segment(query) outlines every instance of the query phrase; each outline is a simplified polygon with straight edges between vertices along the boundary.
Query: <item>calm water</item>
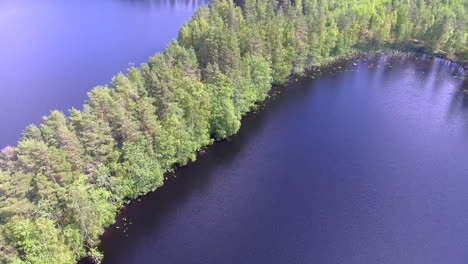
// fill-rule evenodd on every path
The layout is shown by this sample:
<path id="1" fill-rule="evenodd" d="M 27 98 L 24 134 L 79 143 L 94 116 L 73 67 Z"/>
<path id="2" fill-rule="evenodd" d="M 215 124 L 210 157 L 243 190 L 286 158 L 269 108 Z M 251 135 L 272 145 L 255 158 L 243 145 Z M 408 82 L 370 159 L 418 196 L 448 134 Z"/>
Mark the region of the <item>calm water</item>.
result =
<path id="1" fill-rule="evenodd" d="M 186 263 L 191 264 L 219 263 L 230 264 L 246 263 L 361 264 L 365 263 L 394 264 L 467 264 L 468 258 L 468 111 L 458 91 L 464 83 L 453 75 L 461 68 L 444 60 L 383 55 L 346 61 L 324 70 L 328 74 L 292 84 L 270 100 L 261 112 L 245 118 L 240 133 L 229 141 L 214 145 L 194 163 L 182 169 L 161 188 L 126 207 L 121 214 L 117 223 L 104 234 L 102 247 L 106 256 L 104 264 Z"/>
<path id="2" fill-rule="evenodd" d="M 107 84 L 117 72 L 126 70 L 131 62 L 139 64 L 158 51 L 162 51 L 169 41 L 177 37 L 177 32 L 184 22 L 188 21 L 198 7 L 204 4 L 205 0 L 0 0 L 0 149 L 7 144 L 15 145 L 25 127 L 31 123 L 39 123 L 43 115 L 48 115 L 50 110 L 57 109 L 65 111 L 72 107 L 81 108 L 87 93 L 93 86 Z"/>

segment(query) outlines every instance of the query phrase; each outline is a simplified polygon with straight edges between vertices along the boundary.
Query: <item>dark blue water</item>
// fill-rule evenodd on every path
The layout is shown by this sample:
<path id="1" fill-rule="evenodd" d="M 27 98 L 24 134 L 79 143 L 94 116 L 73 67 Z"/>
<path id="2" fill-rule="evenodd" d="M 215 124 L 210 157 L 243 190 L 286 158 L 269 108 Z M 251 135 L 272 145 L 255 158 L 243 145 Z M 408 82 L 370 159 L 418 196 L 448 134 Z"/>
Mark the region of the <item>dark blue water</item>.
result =
<path id="1" fill-rule="evenodd" d="M 39 123 L 42 116 L 49 114 L 50 110 L 57 109 L 65 111 L 71 107 L 80 108 L 86 98 L 86 94 L 92 87 L 109 83 L 111 78 L 120 71 L 125 71 L 131 62 L 139 65 L 157 52 L 162 51 L 169 41 L 177 37 L 177 33 L 183 23 L 188 21 L 198 7 L 204 4 L 205 0 L 0 0 L 0 148 L 8 144 L 15 145 L 25 127 L 31 123 Z"/>
<path id="2" fill-rule="evenodd" d="M 395 57 L 384 55 L 346 61 L 321 70 L 326 74 L 297 82 L 278 90 L 260 112 L 244 118 L 242 130 L 229 141 L 215 144 L 195 162 L 182 169 L 161 188 L 124 208 L 117 223 L 104 234 L 101 248 L 105 254 L 104 264 L 189 263 L 195 264 L 216 263 L 230 264 L 247 263 L 359 264 L 368 263 L 391 264 L 467 264 L 468 258 L 468 109 L 459 90 L 464 82 L 453 74 L 462 70 L 459 66 L 443 60 L 407 56 Z"/>

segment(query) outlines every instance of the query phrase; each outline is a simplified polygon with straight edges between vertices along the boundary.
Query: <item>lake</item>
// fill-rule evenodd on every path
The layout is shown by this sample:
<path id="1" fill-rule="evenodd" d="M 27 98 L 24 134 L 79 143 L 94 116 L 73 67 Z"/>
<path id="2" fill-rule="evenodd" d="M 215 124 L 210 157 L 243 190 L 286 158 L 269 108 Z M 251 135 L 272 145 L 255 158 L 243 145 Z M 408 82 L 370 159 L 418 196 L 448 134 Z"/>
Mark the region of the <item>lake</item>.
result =
<path id="1" fill-rule="evenodd" d="M 468 88 L 460 66 L 445 60 L 419 56 L 385 54 L 364 56 L 338 62 L 311 73 L 308 78 L 300 78 L 284 87 L 275 88 L 270 98 L 256 111 L 244 117 L 241 131 L 229 140 L 217 143 L 200 154 L 197 161 L 181 168 L 158 190 L 132 202 L 122 210 L 116 224 L 110 227 L 102 237 L 101 249 L 105 254 L 104 264 L 184 263 L 191 264 L 219 263 L 228 264 L 248 263 L 393 264 L 465 264 L 468 259 L 468 105 L 461 91 Z M 142 0 L 19 0 L 0 0 L 0 7 L 0 95 L 0 146 L 15 145 L 25 127 L 32 122 L 38 124 L 51 109 L 67 110 L 72 107 L 81 108 L 91 87 L 108 83 L 113 75 L 128 68 L 130 61 L 138 65 L 165 47 L 198 7 L 207 3 L 203 0 L 178 0 L 164 1 Z"/>
<path id="2" fill-rule="evenodd" d="M 280 263 L 361 264 L 365 263 L 394 264 L 465 264 L 468 259 L 468 106 L 459 89 L 467 89 L 461 66 L 445 60 L 419 56 L 366 55 L 339 62 L 273 91 L 272 96 L 258 111 L 245 117 L 240 132 L 229 140 L 215 144 L 199 155 L 198 160 L 181 169 L 160 188 L 123 208 L 116 224 L 109 228 L 103 236 L 101 248 L 105 255 L 104 264 L 182 263 L 204 264 L 209 263 Z"/>
<path id="3" fill-rule="evenodd" d="M 15 145 L 25 127 L 30 123 L 41 124 L 41 117 L 49 114 L 50 110 L 57 109 L 64 111 L 72 107 L 80 109 L 87 98 L 87 94 L 94 86 L 107 84 L 115 74 L 128 68 L 130 63 L 140 64 L 156 53 L 163 50 L 171 40 L 177 38 L 177 34 L 183 23 L 188 21 L 198 7 L 208 2 L 203 0 L 44 0 L 0 0 L 0 129 L 0 149 L 7 145 Z"/>

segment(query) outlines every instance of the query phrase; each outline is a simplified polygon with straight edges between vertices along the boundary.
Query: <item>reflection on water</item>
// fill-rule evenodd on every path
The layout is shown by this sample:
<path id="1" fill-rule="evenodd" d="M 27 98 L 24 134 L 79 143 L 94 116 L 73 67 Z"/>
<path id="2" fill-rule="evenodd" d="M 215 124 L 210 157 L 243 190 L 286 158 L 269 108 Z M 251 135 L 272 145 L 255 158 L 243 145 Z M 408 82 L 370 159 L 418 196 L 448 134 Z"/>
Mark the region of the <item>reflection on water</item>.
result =
<path id="1" fill-rule="evenodd" d="M 393 56 L 384 54 L 341 61 L 310 74 L 310 78 L 293 82 L 285 88 L 277 89 L 259 114 L 244 117 L 242 130 L 228 142 L 215 144 L 195 162 L 183 168 L 161 188 L 124 208 L 116 224 L 104 234 L 101 248 L 105 254 L 104 263 L 121 264 L 152 263 L 156 261 L 163 263 L 346 263 L 351 264 L 374 263 L 441 263 L 464 264 L 468 258 L 467 192 L 468 188 L 468 126 L 468 108 L 464 106 L 460 91 L 463 87 L 463 70 L 457 65 L 444 60 L 413 56 Z"/>
<path id="2" fill-rule="evenodd" d="M 92 87 L 108 83 L 113 75 L 128 68 L 129 63 L 141 64 L 157 52 L 162 51 L 170 40 L 176 38 L 178 30 L 191 17 L 198 7 L 207 3 L 202 0 L 141 0 L 137 1 L 125 0 L 35 0 L 0 0 L 0 128 L 0 148 L 8 144 L 15 144 L 24 128 L 31 123 L 39 123 L 42 116 L 48 115 L 50 110 L 57 109 L 65 111 L 72 107 L 79 108 L 86 99 L 86 94 Z"/>
<path id="3" fill-rule="evenodd" d="M 145 8 L 158 8 L 162 6 L 168 6 L 173 8 L 176 7 L 192 7 L 190 8 L 198 7 L 205 4 L 207 2 L 203 0 L 108 0 L 111 1 L 120 1 L 127 4 L 131 4 L 137 6 L 141 6 Z"/>

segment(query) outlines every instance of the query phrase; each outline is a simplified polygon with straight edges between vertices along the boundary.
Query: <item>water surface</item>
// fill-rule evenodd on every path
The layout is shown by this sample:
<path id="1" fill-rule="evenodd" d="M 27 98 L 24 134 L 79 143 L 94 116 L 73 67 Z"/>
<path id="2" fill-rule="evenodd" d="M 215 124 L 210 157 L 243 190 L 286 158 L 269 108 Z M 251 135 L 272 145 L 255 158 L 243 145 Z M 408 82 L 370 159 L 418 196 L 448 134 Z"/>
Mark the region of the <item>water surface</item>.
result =
<path id="1" fill-rule="evenodd" d="M 394 264 L 465 264 L 468 260 L 468 111 L 459 91 L 464 82 L 452 75 L 461 73 L 459 66 L 440 59 L 397 57 L 383 55 L 346 61 L 323 70 L 324 75 L 297 82 L 279 90 L 260 113 L 244 117 L 242 130 L 229 141 L 215 144 L 195 162 L 182 169 L 161 188 L 124 208 L 117 223 L 104 234 L 101 248 L 105 254 L 104 264 L 184 263 L 189 264 L 221 263 L 228 264 L 248 263 L 361 264 L 365 263 Z"/>
<path id="2" fill-rule="evenodd" d="M 128 68 L 130 63 L 140 64 L 159 51 L 163 50 L 171 39 L 177 38 L 177 33 L 183 23 L 188 21 L 198 7 L 205 4 L 205 0 L 0 0 L 0 149 L 6 145 L 15 145 L 25 127 L 31 123 L 40 123 L 42 116 L 49 114 L 51 109 L 59 109 L 65 111 L 71 107 L 80 108 L 86 99 L 86 94 L 93 86 L 107 84 L 115 74 Z"/>

